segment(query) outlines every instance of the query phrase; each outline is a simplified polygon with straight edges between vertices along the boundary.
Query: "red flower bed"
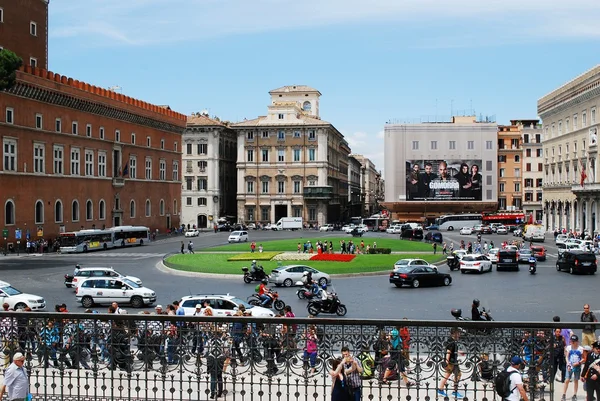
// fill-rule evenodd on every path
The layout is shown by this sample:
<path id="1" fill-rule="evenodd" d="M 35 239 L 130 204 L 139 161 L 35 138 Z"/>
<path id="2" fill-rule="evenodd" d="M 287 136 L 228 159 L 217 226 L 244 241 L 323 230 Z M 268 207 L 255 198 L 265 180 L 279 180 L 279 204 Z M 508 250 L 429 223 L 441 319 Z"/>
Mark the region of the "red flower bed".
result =
<path id="1" fill-rule="evenodd" d="M 318 254 L 310 258 L 311 261 L 327 261 L 344 262 L 348 262 L 352 260 L 356 257 L 356 255 L 350 254 Z"/>

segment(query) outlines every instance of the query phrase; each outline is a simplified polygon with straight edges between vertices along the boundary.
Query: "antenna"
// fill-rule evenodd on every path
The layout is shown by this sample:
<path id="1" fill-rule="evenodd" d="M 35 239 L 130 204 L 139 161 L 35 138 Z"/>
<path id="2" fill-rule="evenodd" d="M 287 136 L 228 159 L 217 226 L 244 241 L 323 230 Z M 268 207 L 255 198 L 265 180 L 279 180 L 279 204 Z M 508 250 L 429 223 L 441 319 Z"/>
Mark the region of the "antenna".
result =
<path id="1" fill-rule="evenodd" d="M 122 87 L 121 87 L 117 85 L 113 86 L 112 86 L 108 88 L 110 90 L 116 92 L 122 92 Z"/>

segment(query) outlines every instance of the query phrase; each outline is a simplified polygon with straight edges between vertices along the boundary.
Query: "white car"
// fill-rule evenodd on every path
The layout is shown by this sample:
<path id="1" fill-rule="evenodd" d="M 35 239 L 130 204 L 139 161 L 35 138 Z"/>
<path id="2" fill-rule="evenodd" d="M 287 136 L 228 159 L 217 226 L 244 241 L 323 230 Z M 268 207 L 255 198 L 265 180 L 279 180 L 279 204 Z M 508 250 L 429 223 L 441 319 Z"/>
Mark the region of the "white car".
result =
<path id="1" fill-rule="evenodd" d="M 116 301 L 119 305 L 124 304 L 129 304 L 135 308 L 139 308 L 153 304 L 156 300 L 156 294 L 153 290 L 141 286 L 126 278 L 110 278 L 93 277 L 85 280 L 76 288 L 76 296 L 77 302 L 81 303 L 84 308 L 90 308 L 97 304 L 109 304 Z"/>
<path id="2" fill-rule="evenodd" d="M 437 266 L 431 264 L 424 260 L 420 259 L 401 259 L 394 263 L 394 269 L 402 267 L 427 266 L 437 269 Z"/>
<path id="3" fill-rule="evenodd" d="M 195 237 L 199 236 L 200 232 L 199 230 L 195 229 L 191 229 L 185 232 L 185 237 Z"/>
<path id="4" fill-rule="evenodd" d="M 334 230 L 334 225 L 332 224 L 324 224 L 326 225 L 322 225 L 319 229 L 319 231 L 323 232 L 332 231 Z"/>
<path id="5" fill-rule="evenodd" d="M 346 233 L 348 233 L 352 232 L 352 230 L 357 226 L 353 224 L 349 224 L 351 225 L 347 225 L 343 227 L 343 231 Z"/>
<path id="6" fill-rule="evenodd" d="M 206 294 L 199 294 L 195 295 L 184 296 L 179 302 L 181 308 L 182 307 L 186 315 L 193 315 L 196 309 L 196 305 L 203 305 L 207 300 L 213 311 L 213 316 L 232 316 L 237 312 L 239 305 L 243 305 L 248 313 L 249 311 L 253 317 L 274 317 L 275 315 L 273 311 L 264 307 L 251 305 L 239 298 L 228 294 L 224 295 Z"/>
<path id="7" fill-rule="evenodd" d="M 560 234 L 556 237 L 555 242 L 556 244 L 563 243 L 563 244 L 569 239 L 567 235 L 565 234 Z"/>
<path id="8" fill-rule="evenodd" d="M 462 235 L 470 235 L 474 232 L 473 231 L 472 227 L 462 227 L 459 232 Z"/>
<path id="9" fill-rule="evenodd" d="M 132 276 L 128 276 L 124 275 L 110 267 L 89 267 L 85 268 L 80 268 L 72 279 L 70 283 L 65 280 L 65 286 L 72 288 L 76 288 L 81 285 L 82 282 L 91 277 L 102 278 L 125 278 L 132 281 L 141 286 L 142 284 L 142 280 L 136 277 Z"/>
<path id="10" fill-rule="evenodd" d="M 304 272 L 312 272 L 312 279 L 317 282 L 320 287 L 331 283 L 331 277 L 326 273 L 321 272 L 309 266 L 303 265 L 287 265 L 278 267 L 272 270 L 269 276 L 269 282 L 279 286 L 291 287 L 302 281 Z"/>
<path id="11" fill-rule="evenodd" d="M 402 232 L 402 225 L 398 224 L 399 225 L 394 225 L 390 227 L 386 230 L 386 233 L 395 234 L 401 234 Z"/>
<path id="12" fill-rule="evenodd" d="M 8 282 L 0 281 L 0 304 L 7 303 L 12 310 L 23 309 L 27 307 L 31 308 L 34 311 L 40 311 L 46 309 L 46 303 L 45 299 L 39 296 L 23 293 L 10 285 Z"/>
<path id="13" fill-rule="evenodd" d="M 234 242 L 247 242 L 248 240 L 248 232 L 246 231 L 234 231 L 229 235 L 228 240 L 229 243 Z"/>
<path id="14" fill-rule="evenodd" d="M 466 254 L 460 261 L 460 269 L 461 273 L 472 272 L 477 272 L 481 273 L 486 272 L 492 272 L 492 262 L 485 255 L 475 254 Z"/>
<path id="15" fill-rule="evenodd" d="M 497 263 L 498 259 L 498 256 L 499 248 L 493 248 L 489 250 L 488 257 L 492 263 L 492 264 Z"/>
<path id="16" fill-rule="evenodd" d="M 504 226 L 497 226 L 496 229 L 496 233 L 499 234 L 508 234 L 508 229 Z"/>

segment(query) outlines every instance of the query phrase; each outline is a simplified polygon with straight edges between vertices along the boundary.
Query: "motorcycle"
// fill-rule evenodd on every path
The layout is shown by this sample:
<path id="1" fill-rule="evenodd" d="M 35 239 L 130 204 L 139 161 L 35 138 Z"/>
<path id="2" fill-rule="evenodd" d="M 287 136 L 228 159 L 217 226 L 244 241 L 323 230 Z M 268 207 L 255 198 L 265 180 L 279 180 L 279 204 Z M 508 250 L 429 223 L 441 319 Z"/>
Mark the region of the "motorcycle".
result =
<path id="1" fill-rule="evenodd" d="M 456 252 L 452 252 L 451 254 L 447 256 L 447 264 L 451 271 L 460 269 L 460 259 Z"/>
<path id="2" fill-rule="evenodd" d="M 451 311 L 452 316 L 455 317 L 456 320 L 461 321 L 471 321 L 471 318 L 465 317 L 462 316 L 462 309 L 458 308 L 458 309 L 453 308 Z M 485 321 L 492 321 L 494 320 L 491 315 L 489 310 L 486 311 L 486 309 L 482 308 L 481 316 L 484 322 Z"/>
<path id="3" fill-rule="evenodd" d="M 247 298 L 247 302 L 252 305 L 257 306 L 262 306 L 268 308 L 273 308 L 279 312 L 283 310 L 286 306 L 284 301 L 280 300 L 277 291 L 271 291 L 267 294 L 270 298 L 269 302 L 265 305 L 263 305 L 263 301 L 256 292 Z"/>
<path id="4" fill-rule="evenodd" d="M 307 306 L 307 310 L 310 315 L 316 316 L 320 313 L 335 314 L 339 316 L 345 316 L 347 312 L 347 309 L 345 305 L 341 303 L 338 296 L 334 293 L 330 293 L 327 300 L 322 300 L 322 299 L 309 302 Z"/>
<path id="5" fill-rule="evenodd" d="M 65 274 L 64 277 L 64 283 L 67 288 L 72 288 L 72 283 L 74 276 L 71 274 Z"/>
<path id="6" fill-rule="evenodd" d="M 320 296 L 321 289 L 315 293 L 312 288 L 313 287 L 303 287 L 299 289 L 298 289 L 296 293 L 297 297 L 302 300 L 308 299 L 308 300 L 320 298 L 321 294 Z"/>
<path id="7" fill-rule="evenodd" d="M 534 275 L 536 274 L 537 260 L 536 258 L 530 258 L 529 261 L 529 272 L 530 274 Z"/>
<path id="8" fill-rule="evenodd" d="M 261 281 L 265 279 L 269 280 L 269 275 L 266 274 L 262 265 L 258 265 L 256 271 L 251 273 L 248 267 L 242 267 L 242 270 L 244 273 L 243 279 L 245 283 L 252 283 L 252 281 Z"/>

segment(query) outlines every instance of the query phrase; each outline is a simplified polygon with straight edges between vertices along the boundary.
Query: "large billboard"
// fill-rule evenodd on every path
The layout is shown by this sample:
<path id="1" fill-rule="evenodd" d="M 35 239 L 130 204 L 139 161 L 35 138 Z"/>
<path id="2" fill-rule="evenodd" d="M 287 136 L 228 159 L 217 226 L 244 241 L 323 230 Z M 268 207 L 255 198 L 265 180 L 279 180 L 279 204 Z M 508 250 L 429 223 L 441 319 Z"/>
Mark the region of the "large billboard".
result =
<path id="1" fill-rule="evenodd" d="M 413 201 L 433 200 L 438 201 L 482 201 L 483 182 L 481 172 L 482 160 L 459 160 L 451 159 L 449 160 L 410 160 L 406 162 L 406 200 Z"/>

